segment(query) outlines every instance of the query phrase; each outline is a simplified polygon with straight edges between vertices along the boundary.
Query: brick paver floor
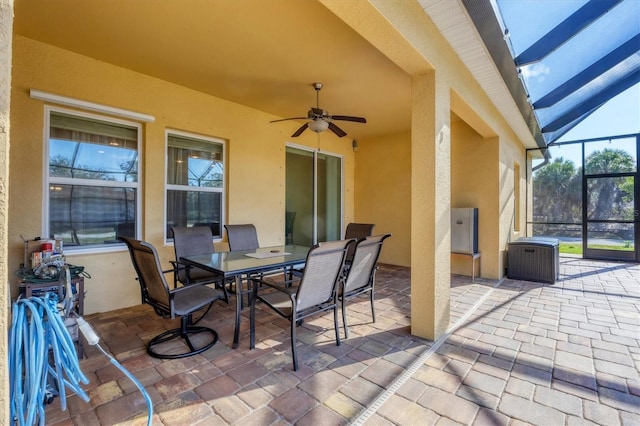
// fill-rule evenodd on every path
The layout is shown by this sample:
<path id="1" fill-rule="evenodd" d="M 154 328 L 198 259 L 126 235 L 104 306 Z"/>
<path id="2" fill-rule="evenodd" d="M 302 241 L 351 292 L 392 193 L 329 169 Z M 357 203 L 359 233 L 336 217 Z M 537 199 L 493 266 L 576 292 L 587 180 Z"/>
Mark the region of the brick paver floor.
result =
<path id="1" fill-rule="evenodd" d="M 424 425 L 447 424 L 508 425 L 640 425 L 640 264 L 589 261 L 562 257 L 560 281 L 554 285 L 506 279 L 500 282 L 452 276 L 451 299 L 451 326 L 447 334 L 435 342 L 410 336 L 410 269 L 382 265 L 378 275 L 376 297 L 376 323 L 371 322 L 367 298 L 348 305 L 350 337 L 336 347 L 331 315 L 307 319 L 299 329 L 299 372 L 292 369 L 288 323 L 264 308 L 257 309 L 256 349 L 248 350 L 248 311 L 243 314 L 241 345 L 236 351 L 229 346 L 233 338 L 233 305 L 217 304 L 201 323 L 217 330 L 221 341 L 204 353 L 181 360 L 157 360 L 146 355 L 144 343 L 164 329 L 177 326 L 177 321 L 161 320 L 147 305 L 92 315 L 87 318 L 100 335 L 100 344 L 142 382 L 154 405 L 153 425 L 227 424 L 254 425 L 313 424 Z M 147 416 L 145 400 L 135 386 L 96 347 L 88 347 L 80 366 L 91 381 L 86 387 L 91 399 L 88 403 L 74 395 L 67 398 L 67 410 L 61 411 L 58 399 L 46 409 L 47 424 L 83 425 L 146 424 Z"/>

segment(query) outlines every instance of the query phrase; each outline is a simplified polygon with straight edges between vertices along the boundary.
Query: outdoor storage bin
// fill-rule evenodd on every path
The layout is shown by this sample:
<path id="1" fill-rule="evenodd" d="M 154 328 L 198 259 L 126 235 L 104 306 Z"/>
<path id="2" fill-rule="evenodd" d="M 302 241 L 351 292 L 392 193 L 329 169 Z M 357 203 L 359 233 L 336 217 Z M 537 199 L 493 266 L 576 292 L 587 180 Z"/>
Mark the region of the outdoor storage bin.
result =
<path id="1" fill-rule="evenodd" d="M 559 278 L 559 243 L 558 239 L 538 237 L 532 237 L 528 238 L 522 238 L 514 242 L 509 243 L 508 248 L 508 278 L 515 279 L 540 282 L 553 283 Z"/>

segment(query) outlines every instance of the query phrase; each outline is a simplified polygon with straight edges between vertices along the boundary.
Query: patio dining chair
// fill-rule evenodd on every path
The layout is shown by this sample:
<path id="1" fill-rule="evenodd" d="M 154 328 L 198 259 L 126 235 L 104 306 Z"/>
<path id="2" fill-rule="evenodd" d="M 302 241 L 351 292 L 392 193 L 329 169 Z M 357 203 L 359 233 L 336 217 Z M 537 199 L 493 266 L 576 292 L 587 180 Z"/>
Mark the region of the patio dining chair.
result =
<path id="1" fill-rule="evenodd" d="M 375 224 L 363 223 L 349 223 L 345 230 L 345 239 L 350 239 L 354 238 L 358 241 L 360 241 L 371 235 Z M 350 265 L 353 259 L 355 249 L 355 245 L 352 245 L 347 253 L 345 261 L 346 265 Z"/>
<path id="2" fill-rule="evenodd" d="M 290 321 L 291 345 L 294 370 L 298 371 L 298 362 L 296 346 L 296 329 L 304 318 L 322 312 L 333 310 L 334 316 L 334 326 L 336 337 L 336 344 L 340 346 L 337 300 L 337 289 L 341 277 L 347 248 L 356 240 L 343 240 L 320 243 L 311 248 L 306 259 L 306 266 L 302 276 L 299 280 L 295 279 L 291 282 L 275 283 L 257 278 L 252 278 L 253 300 L 251 307 L 251 317 L 255 319 L 255 305 L 258 300 L 263 302 L 281 316 Z M 258 290 L 259 284 L 263 284 L 272 288 L 270 291 Z"/>
<path id="3" fill-rule="evenodd" d="M 259 245 L 256 228 L 253 224 L 237 224 L 235 225 L 224 225 L 227 232 L 227 237 L 230 251 L 251 250 L 259 249 Z"/>
<path id="4" fill-rule="evenodd" d="M 375 273 L 377 269 L 377 262 L 385 239 L 391 236 L 391 234 L 383 234 L 385 235 L 371 236 L 359 241 L 355 245 L 354 256 L 346 277 L 338 291 L 338 295 L 341 305 L 345 338 L 348 338 L 348 328 L 346 312 L 346 301 L 366 293 L 369 293 L 372 317 L 373 322 L 375 322 L 374 291 L 375 281 Z"/>
<path id="5" fill-rule="evenodd" d="M 194 226 L 192 227 L 173 227 L 175 260 L 170 262 L 174 265 L 174 288 L 176 288 L 179 281 L 182 285 L 203 284 L 215 284 L 215 286 L 224 292 L 225 300 L 228 304 L 228 296 L 226 286 L 222 277 L 209 271 L 181 263 L 180 258 L 186 256 L 195 255 L 210 254 L 214 253 L 213 238 L 211 228 L 207 226 Z"/>
<path id="6" fill-rule="evenodd" d="M 215 301 L 224 298 L 224 293 L 220 290 L 203 285 L 191 285 L 170 289 L 163 275 L 174 270 L 162 271 L 160 262 L 157 252 L 150 243 L 122 236 L 118 238 L 127 245 L 142 293 L 142 302 L 152 306 L 156 314 L 166 319 L 179 317 L 181 321 L 181 326 L 164 332 L 151 339 L 147 345 L 147 353 L 154 357 L 164 359 L 174 359 L 187 357 L 201 353 L 212 347 L 218 340 L 218 333 L 211 328 L 194 325 L 206 315 Z M 192 320 L 194 313 L 205 310 L 196 321 Z M 177 345 L 173 343 L 174 339 L 181 339 L 184 345 Z"/>
<path id="7" fill-rule="evenodd" d="M 257 230 L 253 224 L 237 224 L 233 225 L 227 224 L 224 226 L 227 232 L 227 236 L 229 247 L 229 251 L 256 250 L 259 248 L 259 244 L 257 234 Z M 250 294 L 247 294 L 247 304 L 250 304 Z M 244 307 L 244 301 L 241 299 L 241 307 Z M 262 278 L 264 273 L 259 276 Z M 247 280 L 251 277 L 246 276 Z"/>

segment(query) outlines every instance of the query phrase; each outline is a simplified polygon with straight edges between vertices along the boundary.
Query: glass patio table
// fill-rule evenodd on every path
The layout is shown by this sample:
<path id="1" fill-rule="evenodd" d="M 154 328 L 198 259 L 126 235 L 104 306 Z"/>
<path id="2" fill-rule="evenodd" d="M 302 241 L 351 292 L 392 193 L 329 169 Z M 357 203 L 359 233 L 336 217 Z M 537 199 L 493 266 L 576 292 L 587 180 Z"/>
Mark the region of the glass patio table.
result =
<path id="1" fill-rule="evenodd" d="M 228 252 L 224 252 L 202 255 L 185 256 L 180 258 L 180 262 L 218 274 L 225 279 L 234 278 L 236 286 L 236 310 L 233 349 L 238 348 L 242 306 L 242 295 L 251 293 L 250 275 L 271 272 L 281 269 L 285 272 L 287 268 L 305 263 L 310 247 L 297 245 L 283 245 L 277 246 L 260 248 L 256 250 L 251 250 Z M 254 349 L 255 335 L 255 329 L 254 318 L 250 317 L 250 348 Z M 243 276 L 247 276 L 247 288 L 245 291 Z"/>

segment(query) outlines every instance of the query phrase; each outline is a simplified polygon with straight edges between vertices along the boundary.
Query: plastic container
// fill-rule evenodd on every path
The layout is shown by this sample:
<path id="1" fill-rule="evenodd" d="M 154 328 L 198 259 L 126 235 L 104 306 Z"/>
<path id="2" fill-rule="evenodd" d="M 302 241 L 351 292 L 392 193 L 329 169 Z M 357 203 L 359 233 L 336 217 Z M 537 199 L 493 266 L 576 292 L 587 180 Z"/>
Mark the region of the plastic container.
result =
<path id="1" fill-rule="evenodd" d="M 508 278 L 539 282 L 542 282 L 554 284 L 559 278 L 559 242 L 557 239 L 540 237 L 530 237 L 528 238 L 522 238 L 514 242 L 509 243 L 508 248 Z"/>

